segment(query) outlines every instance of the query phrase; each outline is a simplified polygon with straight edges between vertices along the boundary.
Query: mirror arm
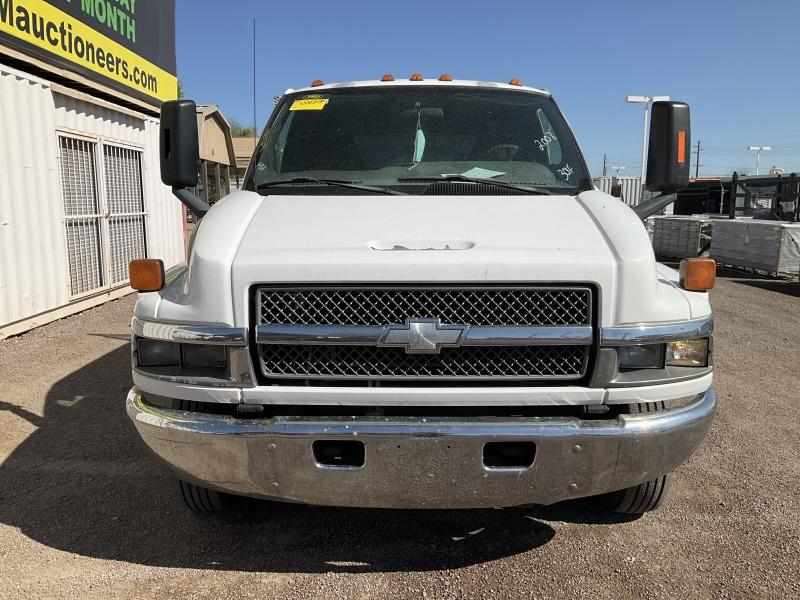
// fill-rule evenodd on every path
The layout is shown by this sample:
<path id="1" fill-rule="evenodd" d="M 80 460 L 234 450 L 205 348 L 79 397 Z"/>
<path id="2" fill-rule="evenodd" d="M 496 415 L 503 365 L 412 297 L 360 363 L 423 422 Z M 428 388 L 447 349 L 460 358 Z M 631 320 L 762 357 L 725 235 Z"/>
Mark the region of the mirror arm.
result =
<path id="1" fill-rule="evenodd" d="M 634 211 L 641 220 L 643 220 L 672 203 L 677 199 L 677 193 L 664 193 L 636 206 L 632 207 Z"/>
<path id="2" fill-rule="evenodd" d="M 173 194 L 179 199 L 182 204 L 199 219 L 203 218 L 203 217 L 210 208 L 208 204 L 187 189 L 178 187 L 173 187 L 172 190 Z"/>

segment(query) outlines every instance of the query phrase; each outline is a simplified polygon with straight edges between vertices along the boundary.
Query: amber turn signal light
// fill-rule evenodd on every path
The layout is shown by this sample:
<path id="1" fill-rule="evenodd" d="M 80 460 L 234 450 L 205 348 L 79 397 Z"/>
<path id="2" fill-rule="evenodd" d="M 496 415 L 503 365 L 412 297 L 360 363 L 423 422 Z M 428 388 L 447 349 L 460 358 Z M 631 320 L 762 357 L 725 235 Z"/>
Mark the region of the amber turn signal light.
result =
<path id="1" fill-rule="evenodd" d="M 141 292 L 152 292 L 157 291 L 163 288 L 165 283 L 164 265 L 162 260 L 158 259 L 139 259 L 130 261 L 129 266 L 130 286 L 134 289 Z"/>
<path id="2" fill-rule="evenodd" d="M 713 259 L 705 258 L 689 258 L 681 260 L 680 269 L 680 286 L 684 289 L 691 291 L 706 291 L 714 288 L 716 277 L 716 263 Z"/>

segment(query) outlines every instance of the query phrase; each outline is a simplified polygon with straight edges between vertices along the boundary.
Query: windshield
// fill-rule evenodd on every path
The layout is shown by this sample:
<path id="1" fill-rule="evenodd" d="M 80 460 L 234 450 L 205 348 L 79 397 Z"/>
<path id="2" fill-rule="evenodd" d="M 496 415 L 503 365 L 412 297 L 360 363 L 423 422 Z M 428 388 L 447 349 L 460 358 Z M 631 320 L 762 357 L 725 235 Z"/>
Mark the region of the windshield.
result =
<path id="1" fill-rule="evenodd" d="M 552 99 L 541 94 L 510 90 L 433 86 L 404 87 L 388 86 L 384 88 L 350 88 L 289 95 L 283 98 L 269 128 L 260 141 L 253 169 L 249 173 L 246 188 L 264 190 L 277 182 L 310 183 L 309 177 L 317 180 L 330 179 L 402 190 L 429 178 L 461 176 L 550 189 L 555 193 L 572 193 L 589 188 L 591 183 L 582 158 L 572 135 Z M 284 193 L 271 186 L 271 193 Z"/>

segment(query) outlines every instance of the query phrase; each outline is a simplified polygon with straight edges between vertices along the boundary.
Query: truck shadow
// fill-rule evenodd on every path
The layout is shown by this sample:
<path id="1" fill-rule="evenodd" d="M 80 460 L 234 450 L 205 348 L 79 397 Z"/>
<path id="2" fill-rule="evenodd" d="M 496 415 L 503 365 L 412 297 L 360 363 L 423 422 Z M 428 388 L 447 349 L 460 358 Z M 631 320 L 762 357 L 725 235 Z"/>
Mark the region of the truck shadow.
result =
<path id="1" fill-rule="evenodd" d="M 399 511 L 325 508 L 241 500 L 232 513 L 221 516 L 194 515 L 185 510 L 178 499 L 175 483 L 144 449 L 125 413 L 124 398 L 130 383 L 128 346 L 123 346 L 60 380 L 47 394 L 44 418 L 37 418 L 13 405 L 13 398 L 0 398 L 0 410 L 8 410 L 19 418 L 29 418 L 38 427 L 0 466 L 0 522 L 47 546 L 86 556 L 155 566 L 276 572 L 375 571 L 438 570 L 467 566 L 534 550 L 555 538 L 554 528 L 540 520 L 581 521 L 582 510 L 575 506 L 523 509 L 456 511 Z M 592 521 L 588 511 L 583 522 L 615 522 L 611 520 Z"/>
<path id="2" fill-rule="evenodd" d="M 800 281 L 794 278 L 775 277 L 755 272 L 749 272 L 742 269 L 735 269 L 718 266 L 717 273 L 717 277 L 728 279 L 738 284 L 782 294 L 793 297 L 800 297 Z"/>
<path id="3" fill-rule="evenodd" d="M 759 280 L 738 280 L 736 283 L 768 291 L 775 292 L 794 297 L 800 297 L 800 282 L 796 281 L 780 280 Z"/>

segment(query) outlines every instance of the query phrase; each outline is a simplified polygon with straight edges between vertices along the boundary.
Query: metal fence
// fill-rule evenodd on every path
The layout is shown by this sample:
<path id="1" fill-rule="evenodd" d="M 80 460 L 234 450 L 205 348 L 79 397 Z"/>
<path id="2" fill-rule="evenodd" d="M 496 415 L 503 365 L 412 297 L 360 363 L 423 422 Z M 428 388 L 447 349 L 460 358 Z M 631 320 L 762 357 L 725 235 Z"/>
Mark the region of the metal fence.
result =
<path id="1" fill-rule="evenodd" d="M 92 141 L 60 134 L 59 145 L 71 296 L 77 296 L 126 281 L 128 277 L 128 264 L 131 259 L 146 257 L 144 200 L 142 178 L 141 151 L 97 141 Z"/>
<path id="2" fill-rule="evenodd" d="M 730 197 L 727 211 L 729 218 L 733 219 L 737 216 L 746 216 L 796 222 L 800 221 L 800 178 L 797 173 L 791 173 L 787 175 L 765 176 L 740 176 L 735 172 L 731 178 Z"/>

